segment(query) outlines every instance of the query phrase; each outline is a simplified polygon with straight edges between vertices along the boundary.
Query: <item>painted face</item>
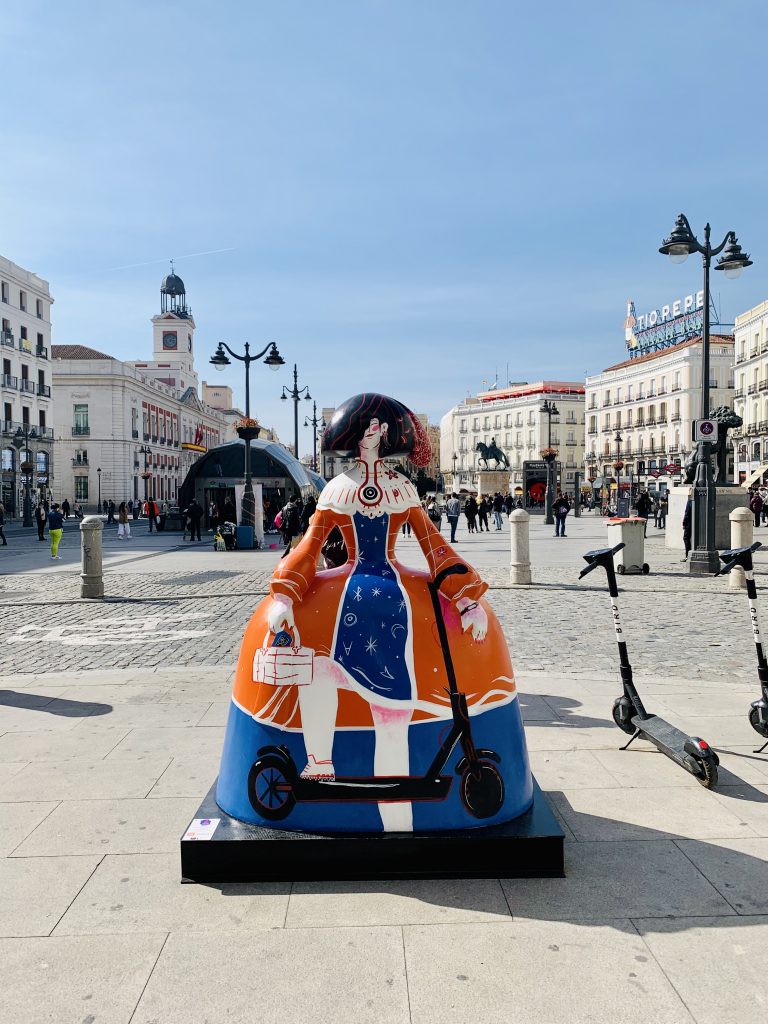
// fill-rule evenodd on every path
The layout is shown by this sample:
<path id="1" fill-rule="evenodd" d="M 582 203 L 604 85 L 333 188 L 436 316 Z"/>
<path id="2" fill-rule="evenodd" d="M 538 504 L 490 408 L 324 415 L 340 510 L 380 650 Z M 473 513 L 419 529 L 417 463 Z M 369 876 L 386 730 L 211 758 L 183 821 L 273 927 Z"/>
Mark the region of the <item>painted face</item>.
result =
<path id="1" fill-rule="evenodd" d="M 380 445 L 382 437 L 387 433 L 387 424 L 380 425 L 378 418 L 373 418 L 370 422 L 368 429 L 363 436 L 359 446 L 361 450 L 377 450 Z"/>

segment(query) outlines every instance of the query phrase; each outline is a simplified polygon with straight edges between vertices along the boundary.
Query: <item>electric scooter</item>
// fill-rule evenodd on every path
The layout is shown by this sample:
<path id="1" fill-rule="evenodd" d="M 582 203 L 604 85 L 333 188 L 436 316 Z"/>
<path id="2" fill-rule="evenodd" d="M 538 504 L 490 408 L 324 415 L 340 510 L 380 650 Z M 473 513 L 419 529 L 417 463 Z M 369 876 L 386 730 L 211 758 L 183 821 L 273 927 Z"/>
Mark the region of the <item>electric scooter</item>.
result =
<path id="1" fill-rule="evenodd" d="M 453 724 L 423 776 L 380 776 L 370 777 L 338 776 L 333 780 L 303 779 L 290 752 L 285 745 L 261 747 L 249 773 L 248 792 L 250 803 L 258 814 L 269 820 L 281 820 L 288 816 L 297 802 L 396 802 L 441 801 L 448 797 L 454 778 L 444 770 L 457 744 L 461 746 L 462 756 L 453 769 L 460 778 L 460 800 L 472 817 L 480 819 L 491 817 L 498 813 L 504 803 L 504 782 L 496 766 L 502 760 L 495 750 L 475 748 L 466 697 L 458 688 L 447 633 L 439 601 L 439 588 L 448 575 L 468 573 L 466 565 L 455 565 L 443 570 L 428 584 L 445 665 Z M 281 645 L 284 641 L 278 634 L 274 642 Z"/>
<path id="2" fill-rule="evenodd" d="M 697 778 L 704 787 L 711 788 L 717 784 L 719 758 L 706 741 L 686 734 L 661 718 L 647 712 L 635 686 L 617 603 L 618 591 L 613 556 L 626 545 L 620 543 L 614 547 L 590 551 L 583 556 L 588 565 L 579 574 L 579 580 L 600 566 L 606 571 L 613 623 L 619 651 L 620 671 L 624 693 L 615 700 L 612 713 L 615 724 L 632 738 L 620 749 L 626 750 L 637 737 L 649 740 L 657 749 Z"/>
<path id="3" fill-rule="evenodd" d="M 757 592 L 754 576 L 753 553 L 763 546 L 760 542 L 755 542 L 751 546 L 728 550 L 721 553 L 720 557 L 724 564 L 715 575 L 725 575 L 731 572 L 734 568 L 739 567 L 745 571 L 746 587 L 752 631 L 756 648 L 758 668 L 758 678 L 761 689 L 761 698 L 752 702 L 749 714 L 749 721 L 754 730 L 767 742 L 753 753 L 762 753 L 768 746 L 768 667 L 761 636 L 757 606 Z"/>

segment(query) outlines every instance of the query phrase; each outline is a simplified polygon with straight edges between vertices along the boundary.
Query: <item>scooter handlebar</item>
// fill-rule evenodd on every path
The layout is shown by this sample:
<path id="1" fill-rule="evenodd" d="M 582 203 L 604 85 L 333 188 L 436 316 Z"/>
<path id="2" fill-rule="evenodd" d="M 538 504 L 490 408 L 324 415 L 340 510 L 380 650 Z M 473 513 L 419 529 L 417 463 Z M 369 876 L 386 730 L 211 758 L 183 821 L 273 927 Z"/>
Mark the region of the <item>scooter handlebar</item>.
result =
<path id="1" fill-rule="evenodd" d="M 762 547 L 762 543 L 758 541 L 751 545 L 735 549 L 730 549 L 720 553 L 720 559 L 724 563 L 715 574 L 716 576 L 729 574 L 735 567 L 740 566 L 746 569 L 752 568 L 752 553 Z"/>
<path id="2" fill-rule="evenodd" d="M 597 567 L 601 565 L 606 566 L 616 553 L 625 547 L 625 543 L 621 542 L 611 548 L 597 549 L 586 553 L 583 557 L 588 564 L 579 574 L 579 579 L 583 578 Z"/>

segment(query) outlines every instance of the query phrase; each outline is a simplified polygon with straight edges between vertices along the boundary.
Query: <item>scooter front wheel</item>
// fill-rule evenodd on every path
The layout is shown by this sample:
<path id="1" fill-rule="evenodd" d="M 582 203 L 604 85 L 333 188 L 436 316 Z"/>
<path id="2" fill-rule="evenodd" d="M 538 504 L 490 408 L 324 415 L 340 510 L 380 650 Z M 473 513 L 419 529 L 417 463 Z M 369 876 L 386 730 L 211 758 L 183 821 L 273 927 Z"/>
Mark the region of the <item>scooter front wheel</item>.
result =
<path id="1" fill-rule="evenodd" d="M 248 783 L 248 794 L 251 804 L 256 812 L 263 817 L 270 820 L 281 820 L 288 816 L 295 805 L 296 799 L 289 781 L 285 773 L 286 764 L 285 759 L 276 754 L 267 754 L 256 761 L 249 772 Z"/>
<path id="2" fill-rule="evenodd" d="M 761 720 L 760 709 L 756 707 L 751 707 L 749 714 L 749 722 L 753 729 L 763 738 L 768 738 L 768 721 L 764 720 Z"/>
<path id="3" fill-rule="evenodd" d="M 491 817 L 499 812 L 504 802 L 504 784 L 500 773 L 492 762 L 478 761 L 475 765 L 466 767 L 462 774 L 460 782 L 460 798 L 467 811 L 473 816 L 480 819 Z"/>

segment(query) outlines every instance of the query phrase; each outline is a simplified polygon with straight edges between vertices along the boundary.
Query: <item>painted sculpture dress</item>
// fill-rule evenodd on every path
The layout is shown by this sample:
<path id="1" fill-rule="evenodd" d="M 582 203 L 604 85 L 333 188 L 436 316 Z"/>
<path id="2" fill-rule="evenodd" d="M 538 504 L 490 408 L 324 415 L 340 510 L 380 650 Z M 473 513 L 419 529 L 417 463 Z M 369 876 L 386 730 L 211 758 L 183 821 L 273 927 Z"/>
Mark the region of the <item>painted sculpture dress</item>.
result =
<path id="1" fill-rule="evenodd" d="M 245 632 L 234 684 L 216 801 L 228 813 L 243 820 L 303 831 L 394 831 L 458 829 L 494 824 L 520 816 L 532 803 L 532 784 L 512 667 L 500 625 L 482 597 L 488 586 L 451 548 L 429 520 L 410 481 L 381 462 L 375 445 L 370 456 L 325 486 L 305 538 L 277 565 L 267 598 L 255 612 Z M 395 548 L 403 523 L 408 522 L 426 560 L 427 570 L 408 567 L 397 560 Z M 317 570 L 320 549 L 335 526 L 342 531 L 348 554 L 347 563 L 335 569 Z"/>

